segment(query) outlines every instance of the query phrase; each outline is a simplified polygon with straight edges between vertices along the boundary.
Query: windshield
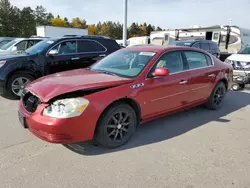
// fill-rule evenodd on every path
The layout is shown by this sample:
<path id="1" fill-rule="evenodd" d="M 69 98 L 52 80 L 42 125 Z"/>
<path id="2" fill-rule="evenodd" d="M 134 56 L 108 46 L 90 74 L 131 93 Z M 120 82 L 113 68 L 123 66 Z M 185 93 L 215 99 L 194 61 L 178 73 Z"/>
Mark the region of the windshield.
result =
<path id="1" fill-rule="evenodd" d="M 102 72 L 104 73 L 116 75 L 122 77 L 133 78 L 139 75 L 147 65 L 151 59 L 155 56 L 156 52 L 141 51 L 123 50 L 119 50 L 115 52 L 104 58 L 97 63 L 91 66 L 90 69 L 91 70 L 98 72 Z"/>
<path id="2" fill-rule="evenodd" d="M 18 42 L 18 40 L 14 40 L 10 42 L 9 42 L 1 47 L 0 49 L 5 50 L 6 50 L 17 42 Z"/>
<path id="3" fill-rule="evenodd" d="M 239 52 L 239 54 L 250 54 L 250 45 L 247 45 L 244 49 Z"/>
<path id="4" fill-rule="evenodd" d="M 10 40 L 4 40 L 0 41 L 0 50 L 1 48 L 1 47 L 10 42 L 11 40 L 12 42 L 11 38 Z"/>
<path id="5" fill-rule="evenodd" d="M 29 48 L 25 51 L 27 54 L 33 55 L 39 53 L 44 50 L 48 47 L 55 42 L 55 41 L 47 39 L 48 40 L 45 40 L 41 41 Z"/>

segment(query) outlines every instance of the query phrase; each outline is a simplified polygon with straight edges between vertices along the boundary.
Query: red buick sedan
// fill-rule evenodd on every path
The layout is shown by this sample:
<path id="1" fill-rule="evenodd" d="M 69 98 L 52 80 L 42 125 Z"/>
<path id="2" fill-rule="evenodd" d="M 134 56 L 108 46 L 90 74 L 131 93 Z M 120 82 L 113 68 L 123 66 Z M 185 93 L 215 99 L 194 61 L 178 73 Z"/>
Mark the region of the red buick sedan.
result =
<path id="1" fill-rule="evenodd" d="M 187 47 L 141 46 L 136 47 L 125 48 L 113 53 L 86 69 L 73 70 L 59 73 L 43 77 L 36 80 L 29 84 L 22 95 L 19 105 L 19 119 L 22 125 L 27 128 L 36 136 L 46 141 L 53 143 L 69 144 L 82 142 L 90 140 L 94 140 L 103 147 L 112 148 L 120 146 L 129 141 L 139 124 L 185 109 L 204 104 L 210 109 L 217 110 L 222 106 L 224 98 L 232 83 L 232 67 L 216 58 L 204 51 L 198 49 Z"/>

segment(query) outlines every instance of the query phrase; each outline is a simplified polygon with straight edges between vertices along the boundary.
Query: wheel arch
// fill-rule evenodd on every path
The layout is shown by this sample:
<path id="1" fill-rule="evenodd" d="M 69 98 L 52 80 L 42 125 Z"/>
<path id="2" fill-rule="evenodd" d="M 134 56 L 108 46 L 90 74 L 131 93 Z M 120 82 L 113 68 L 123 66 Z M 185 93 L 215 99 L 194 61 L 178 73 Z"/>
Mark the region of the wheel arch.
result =
<path id="1" fill-rule="evenodd" d="M 111 103 L 103 110 L 98 119 L 97 124 L 95 125 L 98 125 L 101 118 L 104 113 L 110 108 L 115 105 L 120 104 L 118 103 L 123 103 L 127 104 L 134 109 L 137 117 L 137 119 L 138 125 L 141 121 L 141 108 L 139 104 L 133 99 L 126 97 L 122 98 L 116 100 Z M 96 126 L 95 130 L 96 133 L 97 126 Z"/>
<path id="2" fill-rule="evenodd" d="M 226 78 L 221 78 L 217 84 L 220 82 L 224 83 L 226 87 L 227 91 L 229 89 L 228 86 L 228 82 Z"/>
<path id="3" fill-rule="evenodd" d="M 23 68 L 24 69 L 17 69 L 12 71 L 6 76 L 5 87 L 6 89 L 8 81 L 13 75 L 18 74 L 27 74 L 31 76 L 35 79 L 39 77 L 41 74 L 39 71 L 35 71 L 35 72 L 31 70 Z"/>

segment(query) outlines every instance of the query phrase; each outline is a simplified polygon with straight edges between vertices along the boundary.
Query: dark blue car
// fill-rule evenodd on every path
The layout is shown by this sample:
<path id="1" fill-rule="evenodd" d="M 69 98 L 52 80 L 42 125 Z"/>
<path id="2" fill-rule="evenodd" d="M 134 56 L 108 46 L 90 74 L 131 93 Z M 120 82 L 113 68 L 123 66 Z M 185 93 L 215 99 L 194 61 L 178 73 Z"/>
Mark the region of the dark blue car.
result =
<path id="1" fill-rule="evenodd" d="M 185 46 L 197 48 L 204 50 L 210 53 L 216 57 L 219 58 L 220 56 L 220 51 L 217 43 L 213 41 L 209 40 L 184 40 L 186 41 L 182 40 L 184 41 L 174 41 L 169 44 L 169 45 L 174 46 Z"/>

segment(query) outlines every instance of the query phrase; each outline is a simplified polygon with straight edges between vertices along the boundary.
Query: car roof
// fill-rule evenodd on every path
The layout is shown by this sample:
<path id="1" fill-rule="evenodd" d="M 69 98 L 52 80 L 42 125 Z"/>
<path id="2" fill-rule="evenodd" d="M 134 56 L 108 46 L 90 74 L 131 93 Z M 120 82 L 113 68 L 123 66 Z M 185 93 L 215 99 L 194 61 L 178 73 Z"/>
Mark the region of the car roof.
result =
<path id="1" fill-rule="evenodd" d="M 146 46 L 132 46 L 128 48 L 124 48 L 121 50 L 131 50 L 144 51 L 159 52 L 159 53 L 162 52 L 173 50 L 180 50 L 193 49 L 197 51 L 201 51 L 198 49 L 189 47 L 181 46 L 173 46 L 157 45 L 150 45 Z"/>
<path id="2" fill-rule="evenodd" d="M 66 35 L 66 36 L 51 38 L 46 38 L 47 41 L 47 39 L 50 40 L 73 40 L 86 39 L 101 40 L 115 40 L 108 37 L 99 35 L 85 35 L 81 36 L 75 35 Z"/>
<path id="3" fill-rule="evenodd" d="M 205 42 L 216 43 L 214 41 L 210 40 L 205 40 L 195 39 L 197 40 L 193 39 L 195 40 L 184 40 L 176 41 L 172 41 L 178 43 L 178 42 L 181 43 L 190 43 L 201 42 Z"/>

